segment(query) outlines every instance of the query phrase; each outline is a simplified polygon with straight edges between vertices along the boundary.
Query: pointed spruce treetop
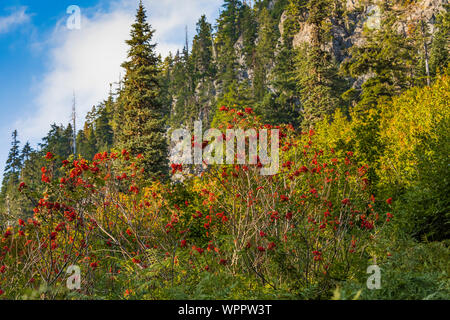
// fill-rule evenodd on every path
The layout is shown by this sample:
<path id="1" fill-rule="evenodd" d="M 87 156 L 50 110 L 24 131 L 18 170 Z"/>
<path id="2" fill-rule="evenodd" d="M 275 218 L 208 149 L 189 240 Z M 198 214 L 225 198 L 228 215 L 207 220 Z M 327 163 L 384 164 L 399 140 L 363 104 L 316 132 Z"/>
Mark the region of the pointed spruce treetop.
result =
<path id="1" fill-rule="evenodd" d="M 153 66 L 158 62 L 158 58 L 154 50 L 155 50 L 156 44 L 152 43 L 154 32 L 147 20 L 146 11 L 141 1 L 138 8 L 135 22 L 133 25 L 130 33 L 131 39 L 126 41 L 130 48 L 128 52 L 128 61 L 122 64 L 122 65 L 128 72 L 132 70 L 134 66 L 138 65 L 141 66 Z"/>
<path id="2" fill-rule="evenodd" d="M 4 180 L 6 181 L 11 177 L 15 180 L 17 180 L 21 167 L 22 163 L 20 157 L 20 142 L 18 139 L 18 135 L 17 130 L 13 130 L 12 137 L 11 148 L 9 152 L 4 171 Z"/>
<path id="3" fill-rule="evenodd" d="M 156 44 L 151 43 L 154 32 L 147 20 L 146 12 L 141 0 L 138 8 L 135 22 L 131 28 L 131 39 L 125 42 L 129 45 L 128 60 L 121 65 L 126 71 L 122 90 L 119 97 L 119 109 L 115 117 L 115 125 L 117 132 L 117 147 L 128 151 L 133 156 L 142 155 L 144 159 L 144 168 L 148 178 L 157 178 L 164 177 L 168 173 L 167 158 L 168 148 L 165 133 L 165 110 L 161 102 L 161 83 L 160 59 L 155 50 Z"/>

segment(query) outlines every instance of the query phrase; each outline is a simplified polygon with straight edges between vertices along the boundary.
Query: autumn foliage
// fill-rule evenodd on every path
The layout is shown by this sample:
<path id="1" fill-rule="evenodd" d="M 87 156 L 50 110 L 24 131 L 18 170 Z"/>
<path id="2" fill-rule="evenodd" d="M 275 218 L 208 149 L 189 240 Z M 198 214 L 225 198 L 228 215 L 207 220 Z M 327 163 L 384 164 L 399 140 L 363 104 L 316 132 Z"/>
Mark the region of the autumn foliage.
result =
<path id="1" fill-rule="evenodd" d="M 21 220 L 5 230 L 1 240 L 0 267 L 0 287 L 4 296 L 17 299 L 27 289 L 38 290 L 42 284 L 57 289 L 57 293 L 45 290 L 44 296 L 53 297 L 66 293 L 67 267 L 78 264 L 82 270 L 82 288 L 78 294 L 91 295 L 100 290 L 119 286 L 121 274 L 143 274 L 150 279 L 168 283 L 190 279 L 205 273 L 239 275 L 245 274 L 273 290 L 284 288 L 293 293 L 300 288 L 315 287 L 324 293 L 333 286 L 333 281 L 346 278 L 359 272 L 359 264 L 374 256 L 386 257 L 386 252 L 378 252 L 375 248 L 380 232 L 395 215 L 385 210 L 392 200 L 376 199 L 369 193 L 368 166 L 357 164 L 352 151 L 340 156 L 332 149 L 318 149 L 315 144 L 315 131 L 299 132 L 288 126 L 281 126 L 280 131 L 280 172 L 272 177 L 259 175 L 260 165 L 223 165 L 210 166 L 199 175 L 189 174 L 189 167 L 173 166 L 173 174 L 182 172 L 186 179 L 183 184 L 154 181 L 151 185 L 143 179 L 144 173 L 140 166 L 144 156 L 133 157 L 126 151 L 97 154 L 92 161 L 81 159 L 62 160 L 52 154 L 46 154 L 47 165 L 40 170 L 45 191 L 35 199 L 34 217 L 26 221 Z M 264 127 L 249 109 L 242 112 L 224 108 L 225 127 Z M 24 185 L 20 185 L 20 191 L 32 197 L 36 195 Z"/>

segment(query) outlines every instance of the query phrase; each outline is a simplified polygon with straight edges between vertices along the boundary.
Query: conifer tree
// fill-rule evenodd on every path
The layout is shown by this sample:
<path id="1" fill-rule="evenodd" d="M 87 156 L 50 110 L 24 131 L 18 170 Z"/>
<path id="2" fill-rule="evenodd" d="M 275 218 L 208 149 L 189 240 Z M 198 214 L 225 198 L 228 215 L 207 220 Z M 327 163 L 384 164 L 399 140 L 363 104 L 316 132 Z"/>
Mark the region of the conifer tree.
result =
<path id="1" fill-rule="evenodd" d="M 159 81 L 161 89 L 160 100 L 162 105 L 170 106 L 168 111 L 170 114 L 170 121 L 169 125 L 171 125 L 172 121 L 173 112 L 172 107 L 173 102 L 172 91 L 172 85 L 173 81 L 172 72 L 174 61 L 173 55 L 170 51 L 167 57 L 165 57 L 161 64 L 161 72 L 159 75 Z M 117 103 L 116 101 L 115 108 L 117 108 Z"/>
<path id="2" fill-rule="evenodd" d="M 241 7 L 240 20 L 240 32 L 242 35 L 242 40 L 243 44 L 242 53 L 244 57 L 245 67 L 249 68 L 253 68 L 253 63 L 255 52 L 255 44 L 258 36 L 257 32 L 258 30 L 257 19 L 255 11 L 249 5 L 245 4 Z"/>
<path id="3" fill-rule="evenodd" d="M 20 175 L 20 182 L 25 183 L 27 189 L 32 190 L 36 192 L 43 191 L 44 187 L 41 181 L 41 176 L 36 174 L 44 166 L 46 166 L 46 161 L 43 152 L 39 152 L 32 149 L 28 141 L 24 146 L 21 152 L 22 167 Z M 9 209 L 13 215 L 24 219 L 32 217 L 34 213 L 35 203 L 26 193 L 19 192 L 17 183 L 8 189 L 8 195 L 10 200 Z"/>
<path id="4" fill-rule="evenodd" d="M 194 37 L 192 49 L 192 60 L 193 60 L 196 78 L 202 82 L 206 81 L 206 79 L 213 77 L 215 74 L 215 69 L 213 61 L 213 49 L 212 28 L 211 24 L 207 22 L 205 15 L 202 15 L 200 19 L 197 23 L 197 33 Z"/>
<path id="5" fill-rule="evenodd" d="M 4 172 L 1 191 L 0 198 L 3 209 L 7 214 L 7 215 L 11 216 L 14 210 L 14 200 L 17 195 L 17 188 L 20 176 L 20 172 L 22 167 L 22 164 L 20 156 L 20 150 L 19 148 L 20 142 L 18 139 L 18 135 L 17 130 L 13 130 L 12 137 L 11 148 L 9 152 L 5 167 Z"/>
<path id="6" fill-rule="evenodd" d="M 170 93 L 174 100 L 174 107 L 171 116 L 171 124 L 177 126 L 184 124 L 193 122 L 197 115 L 196 106 L 194 102 L 194 96 L 195 90 L 191 79 L 196 77 L 192 75 L 193 72 L 190 58 L 187 54 L 186 50 L 182 50 L 185 51 L 181 54 L 177 52 L 173 61 L 173 66 L 171 70 L 171 78 L 170 82 L 172 91 Z M 191 72 L 191 76 L 186 75 Z"/>
<path id="7" fill-rule="evenodd" d="M 329 50 L 324 49 L 327 44 L 330 40 L 330 36 L 328 28 L 328 20 L 331 14 L 331 2 L 328 0 L 310 0 L 307 5 L 308 9 L 308 17 L 307 22 L 312 26 L 311 39 L 311 43 L 307 45 L 303 45 L 298 51 L 296 59 L 296 78 L 299 91 L 302 108 L 302 127 L 309 128 L 326 115 L 331 115 L 338 106 L 340 101 L 339 98 L 342 92 L 341 85 L 344 81 L 338 75 L 338 68 Z"/>
<path id="8" fill-rule="evenodd" d="M 39 144 L 43 153 L 51 152 L 63 158 L 68 158 L 73 152 L 73 132 L 72 125 L 69 123 L 66 128 L 62 125 L 59 126 L 53 123 L 50 130 L 47 134 L 47 136 L 42 139 L 43 142 Z"/>
<path id="9" fill-rule="evenodd" d="M 84 129 L 79 131 L 77 135 L 77 144 L 78 154 L 80 154 L 86 159 L 92 159 L 96 153 L 101 151 L 97 149 L 96 142 L 96 136 L 92 126 L 87 123 L 85 123 Z"/>
<path id="10" fill-rule="evenodd" d="M 26 161 L 30 160 L 31 155 L 33 152 L 33 150 L 28 140 L 24 146 L 21 151 L 20 158 L 22 165 L 24 165 Z"/>
<path id="11" fill-rule="evenodd" d="M 340 66 L 346 74 L 356 78 L 366 78 L 361 88 L 352 88 L 343 94 L 356 102 L 353 115 L 355 138 L 355 145 L 362 162 L 375 164 L 369 169 L 368 176 L 375 186 L 378 180 L 376 172 L 382 152 L 384 148 L 379 138 L 380 132 L 380 120 L 382 116 L 378 106 L 382 103 L 388 103 L 394 96 L 411 87 L 414 82 L 413 66 L 414 58 L 414 49 L 411 45 L 409 38 L 395 27 L 399 13 L 394 10 L 390 4 L 386 2 L 382 7 L 382 16 L 380 22 L 380 27 L 371 29 L 366 26 L 363 34 L 366 40 L 359 46 L 353 46 L 350 51 L 352 57 Z"/>
<path id="12" fill-rule="evenodd" d="M 352 57 L 341 65 L 342 70 L 347 74 L 355 78 L 362 77 L 368 77 L 361 87 L 359 91 L 352 89 L 344 95 L 348 96 L 353 96 L 357 95 L 358 109 L 362 111 L 375 107 L 380 98 L 389 99 L 393 96 L 412 86 L 413 82 L 413 76 L 411 73 L 413 61 L 413 49 L 409 40 L 404 34 L 397 32 L 394 26 L 397 20 L 398 15 L 387 3 L 383 9 L 383 17 L 381 20 L 380 29 L 370 29 L 366 27 L 364 31 L 365 41 L 361 46 L 353 46 L 350 51 Z"/>
<path id="13" fill-rule="evenodd" d="M 78 134 L 77 138 L 81 139 L 80 143 L 82 144 L 87 142 L 93 146 L 93 151 L 94 153 L 106 151 L 109 151 L 113 144 L 114 138 L 114 134 L 112 124 L 112 115 L 115 108 L 115 102 L 113 98 L 112 92 L 110 92 L 108 99 L 98 105 L 93 107 L 91 111 L 87 114 L 83 135 Z M 88 152 L 89 156 L 92 152 Z M 79 152 L 84 155 L 85 153 Z"/>
<path id="14" fill-rule="evenodd" d="M 197 23 L 197 33 L 194 38 L 192 47 L 191 60 L 193 64 L 195 79 L 193 97 L 193 102 L 196 106 L 195 112 L 195 116 L 205 122 L 203 123 L 208 123 L 210 118 L 211 108 L 214 104 L 214 81 L 217 74 L 217 68 L 216 70 L 213 42 L 212 25 L 206 21 L 206 16 L 203 15 Z"/>
<path id="15" fill-rule="evenodd" d="M 221 14 L 218 20 L 216 40 L 217 54 L 217 63 L 219 79 L 223 95 L 232 82 L 238 80 L 238 76 L 239 66 L 237 54 L 234 46 L 240 35 L 240 30 L 239 26 L 240 20 L 240 11 L 242 4 L 240 0 L 225 0 L 223 6 L 224 9 Z"/>
<path id="16" fill-rule="evenodd" d="M 289 123 L 297 126 L 300 106 L 299 97 L 297 87 L 297 82 L 295 78 L 295 51 L 293 47 L 293 38 L 298 29 L 298 19 L 303 10 L 303 2 L 296 0 L 290 0 L 285 12 L 285 19 L 283 23 L 281 37 L 275 59 L 275 66 L 271 74 L 271 85 L 274 89 L 274 93 L 266 94 L 263 101 L 263 114 L 266 121 L 273 124 L 285 123 Z"/>
<path id="17" fill-rule="evenodd" d="M 224 9 L 221 14 L 218 20 L 218 30 L 223 36 L 229 38 L 233 44 L 238 40 L 240 33 L 240 29 L 239 25 L 240 19 L 240 11 L 243 3 L 239 0 L 224 0 L 223 9 Z"/>
<path id="18" fill-rule="evenodd" d="M 164 119 L 165 111 L 160 101 L 161 87 L 159 81 L 159 59 L 155 52 L 155 46 L 152 42 L 154 31 L 147 21 L 146 12 L 141 0 L 137 13 L 135 22 L 132 26 L 131 39 L 126 41 L 130 48 L 128 52 L 128 60 L 121 65 L 126 71 L 124 86 L 119 98 L 122 110 L 119 121 L 117 141 L 118 147 L 127 150 L 134 156 L 142 154 L 144 158 L 144 168 L 148 178 L 166 176 L 167 172 L 167 144 L 165 134 L 165 124 Z"/>
<path id="19" fill-rule="evenodd" d="M 435 27 L 437 28 L 432 44 L 430 55 L 430 67 L 432 75 L 435 75 L 440 72 L 442 73 L 449 66 L 450 60 L 450 4 L 445 5 L 445 11 L 440 14 L 437 18 Z"/>
<path id="20" fill-rule="evenodd" d="M 224 37 L 221 44 L 218 47 L 218 57 L 217 61 L 218 71 L 218 79 L 220 80 L 222 91 L 226 88 L 234 81 L 238 81 L 238 75 L 239 67 L 238 58 L 234 47 L 234 43 L 230 37 Z"/>
<path id="21" fill-rule="evenodd" d="M 260 11 L 258 20 L 259 24 L 258 35 L 258 41 L 256 45 L 254 62 L 253 69 L 254 67 L 253 87 L 255 99 L 259 101 L 262 101 L 267 92 L 267 88 L 269 80 L 269 72 L 272 68 L 273 61 L 273 57 L 275 50 L 278 37 L 279 36 L 276 30 L 275 24 L 267 8 L 263 7 Z"/>
<path id="22" fill-rule="evenodd" d="M 18 134 L 17 130 L 13 130 L 12 137 L 11 148 L 9 152 L 4 171 L 3 183 L 11 182 L 16 183 L 18 182 L 20 172 L 22 164 L 20 153 L 20 142 L 18 139 Z"/>

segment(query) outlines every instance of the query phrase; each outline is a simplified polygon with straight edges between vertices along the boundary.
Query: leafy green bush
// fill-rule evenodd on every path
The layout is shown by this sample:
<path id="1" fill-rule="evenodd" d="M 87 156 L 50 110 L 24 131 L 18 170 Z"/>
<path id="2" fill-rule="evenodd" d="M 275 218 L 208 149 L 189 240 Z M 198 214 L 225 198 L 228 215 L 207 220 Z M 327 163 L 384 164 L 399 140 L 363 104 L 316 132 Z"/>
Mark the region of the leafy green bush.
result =
<path id="1" fill-rule="evenodd" d="M 379 264 L 381 269 L 381 289 L 369 290 L 366 285 L 366 280 L 369 275 L 362 276 L 356 281 L 346 281 L 342 283 L 339 289 L 339 294 L 341 299 L 351 299 L 361 290 L 359 299 L 368 300 L 448 300 L 450 297 L 450 281 L 448 275 L 448 263 L 449 251 L 448 244 L 436 242 L 423 244 L 419 244 L 409 241 L 403 242 L 401 246 L 396 248 L 386 262 Z"/>

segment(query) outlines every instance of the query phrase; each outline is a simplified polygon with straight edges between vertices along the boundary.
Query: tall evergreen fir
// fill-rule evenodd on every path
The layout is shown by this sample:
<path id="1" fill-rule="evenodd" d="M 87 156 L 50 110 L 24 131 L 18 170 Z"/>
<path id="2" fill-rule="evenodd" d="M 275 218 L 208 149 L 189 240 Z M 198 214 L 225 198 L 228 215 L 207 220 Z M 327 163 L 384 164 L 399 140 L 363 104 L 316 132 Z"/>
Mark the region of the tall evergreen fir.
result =
<path id="1" fill-rule="evenodd" d="M 113 98 L 112 92 L 110 92 L 108 99 L 98 105 L 93 107 L 91 111 L 87 115 L 84 129 L 78 132 L 77 138 L 79 147 L 78 148 L 81 154 L 89 159 L 96 153 L 99 152 L 109 151 L 113 145 L 114 139 L 114 135 L 112 123 L 112 116 L 115 109 L 115 102 Z M 90 149 L 89 152 L 86 148 Z"/>
<path id="2" fill-rule="evenodd" d="M 213 48 L 212 27 L 210 23 L 208 23 L 205 15 L 203 15 L 197 23 L 197 33 L 194 37 L 192 51 L 192 58 L 194 65 L 196 78 L 202 82 L 203 82 L 215 75 L 215 70 L 213 52 Z"/>
<path id="3" fill-rule="evenodd" d="M 275 51 L 277 40 L 279 35 L 277 31 L 276 25 L 267 8 L 263 7 L 259 12 L 258 19 L 259 26 L 258 35 L 258 41 L 255 50 L 255 55 L 253 63 L 254 74 L 253 79 L 253 88 L 255 99 L 258 101 L 262 101 L 267 92 L 267 88 L 269 83 L 269 73 L 273 66 L 273 56 Z"/>
<path id="4" fill-rule="evenodd" d="M 50 152 L 54 154 L 58 155 L 62 158 L 68 158 L 73 152 L 73 132 L 72 125 L 68 123 L 67 127 L 60 125 L 52 124 L 51 129 L 46 136 L 42 140 L 43 142 L 39 144 L 43 153 Z"/>
<path id="5" fill-rule="evenodd" d="M 36 175 L 36 172 L 40 172 L 40 169 L 47 164 L 43 153 L 33 149 L 28 142 L 22 147 L 21 156 L 22 166 L 20 174 L 20 182 L 24 182 L 28 190 L 32 190 L 35 192 L 43 191 L 45 187 L 42 183 L 39 175 Z M 17 183 L 8 189 L 8 193 L 9 199 L 14 199 L 7 204 L 10 212 L 14 217 L 26 219 L 32 217 L 34 214 L 33 210 L 36 204 L 26 193 L 19 192 Z"/>
<path id="6" fill-rule="evenodd" d="M 248 4 L 244 4 L 241 9 L 240 20 L 240 26 L 242 37 L 242 46 L 243 44 L 242 53 L 244 58 L 245 66 L 252 69 L 255 52 L 255 44 L 257 40 L 258 34 L 258 29 L 256 13 Z"/>
<path id="7" fill-rule="evenodd" d="M 192 58 L 189 51 L 188 35 L 188 31 L 186 27 L 186 34 L 185 45 L 182 50 L 181 59 L 180 69 L 182 73 L 181 82 L 183 86 L 179 89 L 182 93 L 180 101 L 183 103 L 184 113 L 186 120 L 189 125 L 193 124 L 193 123 L 198 116 L 198 107 L 195 101 L 195 84 L 196 80 L 194 71 L 195 69 Z"/>
<path id="8" fill-rule="evenodd" d="M 29 142 L 27 141 L 23 148 L 22 148 L 20 156 L 20 160 L 23 166 L 25 163 L 25 162 L 29 161 L 31 156 L 33 152 L 33 150 Z"/>
<path id="9" fill-rule="evenodd" d="M 171 125 L 173 112 L 172 107 L 173 100 L 172 93 L 173 88 L 172 87 L 172 72 L 174 61 L 173 55 L 170 51 L 167 57 L 165 57 L 160 66 L 161 71 L 159 75 L 159 82 L 161 91 L 160 96 L 160 101 L 163 106 L 169 106 L 169 110 L 170 115 L 169 120 L 169 125 Z M 114 105 L 115 106 L 114 110 L 116 110 L 118 105 L 117 100 Z M 114 121 L 111 122 L 114 124 Z M 114 132 L 114 125 L 113 130 Z"/>
<path id="10" fill-rule="evenodd" d="M 101 138 L 97 140 L 98 151 L 109 151 L 112 146 L 114 142 L 114 133 L 112 123 L 113 119 L 113 115 L 115 108 L 115 103 L 112 92 L 110 92 L 107 101 L 106 99 L 102 105 L 101 103 L 98 113 L 98 117 L 96 123 L 96 136 Z"/>
<path id="11" fill-rule="evenodd" d="M 372 108 L 376 105 L 380 98 L 389 99 L 393 96 L 412 86 L 414 78 L 411 72 L 413 69 L 413 52 L 415 51 L 406 35 L 401 32 L 398 32 L 395 26 L 398 14 L 387 3 L 383 8 L 383 17 L 381 21 L 379 29 L 370 29 L 366 26 L 364 32 L 365 40 L 361 46 L 354 46 L 350 49 L 351 57 L 341 65 L 342 70 L 347 74 L 355 78 L 362 77 L 367 77 L 360 89 L 352 89 L 344 95 L 358 101 L 358 110 L 363 111 Z"/>
<path id="12" fill-rule="evenodd" d="M 190 124 L 197 117 L 198 113 L 194 99 L 194 85 L 192 82 L 196 75 L 192 75 L 193 72 L 192 68 L 191 59 L 186 50 L 185 49 L 181 55 L 178 51 L 176 54 L 173 61 L 173 65 L 170 71 L 171 73 L 171 81 L 170 79 L 171 88 L 170 93 L 173 99 L 174 106 L 171 115 L 171 126 L 178 126 L 184 124 Z M 192 74 L 187 76 L 188 72 Z"/>
<path id="13" fill-rule="evenodd" d="M 86 122 L 83 129 L 78 132 L 77 137 L 77 144 L 78 154 L 82 155 L 85 159 L 92 159 L 96 153 L 101 150 L 97 150 L 96 141 L 96 136 L 94 131 L 91 125 Z"/>
<path id="14" fill-rule="evenodd" d="M 196 97 L 195 101 L 199 109 L 198 111 L 200 119 L 207 123 L 208 123 L 210 118 L 211 108 L 214 104 L 214 97 L 215 93 L 214 86 L 214 82 L 217 72 L 215 62 L 213 42 L 212 28 L 211 24 L 207 22 L 206 17 L 203 15 L 197 23 L 197 33 L 194 38 L 193 43 L 191 57 L 194 66 L 195 82 L 195 92 Z"/>
<path id="15" fill-rule="evenodd" d="M 240 11 L 242 4 L 240 0 L 225 0 L 221 14 L 218 20 L 217 29 L 217 33 L 215 41 L 217 50 L 217 57 L 218 79 L 220 82 L 220 91 L 225 92 L 233 82 L 238 80 L 238 74 L 239 68 L 238 57 L 234 46 L 240 35 L 240 30 L 239 26 L 240 20 Z"/>
<path id="16" fill-rule="evenodd" d="M 413 73 L 414 52 L 418 51 L 411 45 L 411 39 L 402 31 L 395 27 L 399 13 L 394 10 L 391 4 L 385 2 L 382 7 L 382 15 L 379 28 L 370 28 L 366 25 L 363 34 L 365 40 L 361 45 L 350 48 L 351 57 L 340 66 L 347 75 L 365 80 L 360 88 L 355 87 L 345 92 L 343 96 L 354 101 L 354 114 L 355 148 L 360 156 L 362 162 L 375 164 L 369 169 L 369 177 L 375 185 L 378 180 L 377 171 L 383 146 L 378 137 L 380 133 L 380 123 L 381 115 L 378 107 L 380 103 L 390 101 L 392 97 L 399 94 L 413 85 L 415 79 Z"/>
<path id="17" fill-rule="evenodd" d="M 237 41 L 240 35 L 240 15 L 241 15 L 240 11 L 242 7 L 242 2 L 239 0 L 224 0 L 224 4 L 222 6 L 223 10 L 218 20 L 218 32 L 222 34 L 226 37 L 230 38 L 231 42 L 234 43 Z"/>
<path id="18" fill-rule="evenodd" d="M 18 139 L 18 135 L 17 130 L 13 130 L 12 137 L 11 148 L 9 152 L 5 167 L 4 172 L 1 191 L 0 196 L 0 201 L 1 205 L 0 209 L 6 213 L 10 217 L 15 209 L 18 205 L 15 201 L 17 197 L 17 190 L 16 190 L 20 177 L 20 173 L 22 165 L 19 146 L 20 146 L 20 142 Z"/>
<path id="19" fill-rule="evenodd" d="M 10 183 L 17 183 L 19 179 L 20 172 L 22 164 L 20 150 L 20 142 L 18 139 L 18 133 L 16 129 L 12 133 L 12 137 L 11 148 L 9 152 L 4 171 L 3 180 L 3 185 Z"/>
<path id="20" fill-rule="evenodd" d="M 308 11 L 308 17 L 307 21 L 311 28 L 311 43 L 302 46 L 298 51 L 296 59 L 296 77 L 302 108 L 301 118 L 303 127 L 310 128 L 325 115 L 331 115 L 338 106 L 340 101 L 339 98 L 342 92 L 340 89 L 344 80 L 338 76 L 338 68 L 330 52 L 324 48 L 331 40 L 328 23 L 328 19 L 331 14 L 331 0 L 310 0 L 307 5 Z"/>
<path id="21" fill-rule="evenodd" d="M 133 155 L 143 154 L 144 158 L 144 167 L 147 177 L 159 178 L 168 176 L 167 157 L 168 151 L 164 118 L 165 112 L 160 100 L 161 88 L 159 81 L 160 70 L 158 57 L 155 52 L 155 46 L 152 42 L 154 31 L 147 21 L 146 12 L 141 0 L 137 13 L 135 22 L 132 26 L 131 37 L 127 42 L 130 48 L 128 52 L 128 61 L 121 65 L 126 71 L 124 86 L 119 98 L 122 110 L 118 125 L 117 140 L 118 147 L 128 150 Z"/>
<path id="22" fill-rule="evenodd" d="M 447 4 L 444 11 L 437 17 L 436 26 L 437 30 L 434 37 L 432 41 L 432 45 L 430 55 L 430 67 L 432 75 L 435 75 L 439 73 L 443 73 L 445 69 L 449 66 L 450 60 L 450 4 Z"/>
<path id="23" fill-rule="evenodd" d="M 302 1 L 294 0 L 290 0 L 285 12 L 285 19 L 282 25 L 281 37 L 278 46 L 275 59 L 275 66 L 272 71 L 270 85 L 274 91 L 265 95 L 262 105 L 264 117 L 267 122 L 274 124 L 285 123 L 289 123 L 297 126 L 300 105 L 299 98 L 295 76 L 295 51 L 293 47 L 293 38 L 299 27 L 298 20 L 300 15 L 304 10 Z"/>

